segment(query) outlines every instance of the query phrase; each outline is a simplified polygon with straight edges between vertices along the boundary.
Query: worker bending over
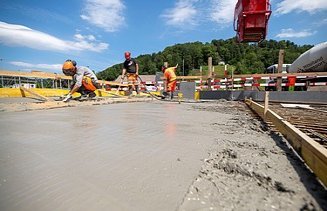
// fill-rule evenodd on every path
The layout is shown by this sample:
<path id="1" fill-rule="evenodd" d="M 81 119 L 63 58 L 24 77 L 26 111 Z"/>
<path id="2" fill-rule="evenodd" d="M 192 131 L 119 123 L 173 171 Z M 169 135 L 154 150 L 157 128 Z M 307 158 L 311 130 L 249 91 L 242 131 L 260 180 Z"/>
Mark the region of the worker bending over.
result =
<path id="1" fill-rule="evenodd" d="M 79 100 L 83 100 L 92 99 L 96 97 L 96 95 L 94 91 L 99 88 L 100 88 L 100 85 L 96 76 L 95 73 L 88 68 L 87 67 L 79 66 L 77 68 L 76 62 L 73 60 L 66 60 L 63 65 L 62 68 L 63 73 L 67 76 L 72 76 L 73 80 L 73 83 L 70 88 L 71 88 L 69 93 L 64 97 L 63 102 L 65 102 L 69 101 L 72 97 L 72 95 L 76 92 L 80 93 L 81 95 Z"/>
<path id="2" fill-rule="evenodd" d="M 131 54 L 130 52 L 126 52 L 124 53 L 125 59 L 123 66 L 122 75 L 122 79 L 121 83 L 124 80 L 125 74 L 127 77 L 129 88 L 130 93 L 134 91 L 136 91 L 137 94 L 139 94 L 138 83 L 138 76 L 139 66 L 135 59 L 131 58 Z"/>
<path id="3" fill-rule="evenodd" d="M 164 87 L 163 98 L 168 97 L 171 99 L 173 99 L 174 92 L 176 88 L 176 76 L 175 72 L 177 68 L 178 64 L 174 67 L 171 67 L 169 68 L 165 66 L 162 67 L 162 70 L 164 74 Z"/>

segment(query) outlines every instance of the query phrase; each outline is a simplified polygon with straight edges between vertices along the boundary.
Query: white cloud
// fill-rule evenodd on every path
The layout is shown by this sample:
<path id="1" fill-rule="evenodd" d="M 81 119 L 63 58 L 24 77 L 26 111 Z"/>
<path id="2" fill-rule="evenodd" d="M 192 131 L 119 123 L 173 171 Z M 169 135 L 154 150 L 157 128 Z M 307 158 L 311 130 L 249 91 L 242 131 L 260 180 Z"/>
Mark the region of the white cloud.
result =
<path id="1" fill-rule="evenodd" d="M 295 31 L 294 29 L 289 28 L 287 29 L 283 29 L 282 28 L 281 33 L 280 33 L 275 36 L 278 38 L 301 38 L 311 36 L 315 34 L 316 33 L 318 32 L 314 31 L 312 32 L 308 30 L 299 31 Z"/>
<path id="2" fill-rule="evenodd" d="M 74 35 L 75 39 L 79 40 L 83 40 L 96 41 L 96 39 L 94 35 L 87 35 L 83 36 L 82 34 L 76 34 Z"/>
<path id="3" fill-rule="evenodd" d="M 197 18 L 197 9 L 194 4 L 199 0 L 179 0 L 175 3 L 175 7 L 167 10 L 160 16 L 164 18 L 167 25 L 176 26 L 176 27 L 183 26 L 188 27 L 189 25 L 193 26 L 197 24 L 198 23 Z"/>
<path id="4" fill-rule="evenodd" d="M 237 2 L 237 0 L 211 0 L 211 8 L 210 17 L 211 21 L 222 24 L 228 24 L 234 21 L 234 14 L 235 6 Z"/>
<path id="5" fill-rule="evenodd" d="M 219 24 L 219 26 L 223 27 L 233 22 L 235 6 L 238 0 L 178 0 L 175 4 L 174 8 L 168 9 L 161 15 L 165 20 L 167 25 L 178 27 L 186 27 L 198 25 L 205 22 L 213 22 Z"/>
<path id="6" fill-rule="evenodd" d="M 93 35 L 84 36 L 80 34 L 75 35 L 75 41 L 66 41 L 45 33 L 20 25 L 9 24 L 4 22 L 0 22 L 0 43 L 10 46 L 21 46 L 39 50 L 45 50 L 58 52 L 69 51 L 82 51 L 87 50 L 96 52 L 100 52 L 107 49 L 109 45 L 107 43 L 97 42 L 92 41 L 96 41 Z"/>
<path id="7" fill-rule="evenodd" d="M 125 6 L 122 0 L 87 0 L 86 3 L 83 13 L 80 17 L 85 20 L 94 25 L 100 28 L 102 28 L 106 31 L 111 32 L 118 31 L 120 27 L 124 25 L 125 23 L 125 19 L 123 15 L 123 10 L 124 12 Z"/>
<path id="8" fill-rule="evenodd" d="M 54 71 L 61 71 L 62 65 L 63 64 L 34 64 L 18 61 L 13 61 L 8 63 L 20 67 L 26 68 L 30 70 L 33 69 L 44 69 Z"/>
<path id="9" fill-rule="evenodd" d="M 313 13 L 320 10 L 327 10 L 327 1 L 325 0 L 284 0 L 277 4 L 276 14 L 286 14 L 292 12 L 298 12 L 305 11 L 311 13 Z"/>

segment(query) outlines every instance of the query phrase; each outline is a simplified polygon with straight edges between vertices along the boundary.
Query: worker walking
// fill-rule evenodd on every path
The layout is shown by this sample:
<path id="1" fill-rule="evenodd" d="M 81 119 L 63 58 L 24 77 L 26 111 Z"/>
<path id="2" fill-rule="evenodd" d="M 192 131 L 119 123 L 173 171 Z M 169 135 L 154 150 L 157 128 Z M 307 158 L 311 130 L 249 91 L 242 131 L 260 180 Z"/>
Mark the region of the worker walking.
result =
<path id="1" fill-rule="evenodd" d="M 129 91 L 135 92 L 138 94 L 139 94 L 138 83 L 138 76 L 139 66 L 136 60 L 132 58 L 131 59 L 131 54 L 130 52 L 126 52 L 124 53 L 125 59 L 123 66 L 122 75 L 122 80 L 124 80 L 126 74 L 127 78 L 129 87 Z"/>
<path id="2" fill-rule="evenodd" d="M 176 88 L 176 74 L 175 74 L 178 64 L 174 67 L 171 67 L 169 68 L 165 66 L 162 67 L 162 70 L 164 74 L 164 90 L 163 94 L 164 98 L 168 96 L 171 99 L 173 99 L 174 92 Z"/>
<path id="3" fill-rule="evenodd" d="M 62 68 L 63 73 L 67 76 L 72 76 L 73 80 L 73 84 L 71 86 L 70 92 L 64 97 L 63 102 L 65 102 L 69 101 L 72 97 L 72 95 L 76 92 L 80 93 L 81 95 L 79 99 L 81 101 L 89 99 L 93 99 L 97 96 L 96 95 L 94 91 L 99 88 L 100 88 L 100 85 L 96 76 L 95 73 L 88 68 L 83 66 L 77 66 L 76 62 L 73 60 L 66 60 L 63 65 Z"/>

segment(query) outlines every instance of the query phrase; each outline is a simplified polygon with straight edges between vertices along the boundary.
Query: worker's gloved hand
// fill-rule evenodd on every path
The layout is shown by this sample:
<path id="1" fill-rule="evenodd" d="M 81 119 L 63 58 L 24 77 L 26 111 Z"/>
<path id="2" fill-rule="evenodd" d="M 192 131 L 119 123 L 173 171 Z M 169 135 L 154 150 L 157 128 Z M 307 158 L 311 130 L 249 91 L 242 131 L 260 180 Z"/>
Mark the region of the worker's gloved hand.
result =
<path id="1" fill-rule="evenodd" d="M 71 94 L 67 94 L 62 101 L 64 102 L 68 102 L 72 97 L 72 95 Z"/>

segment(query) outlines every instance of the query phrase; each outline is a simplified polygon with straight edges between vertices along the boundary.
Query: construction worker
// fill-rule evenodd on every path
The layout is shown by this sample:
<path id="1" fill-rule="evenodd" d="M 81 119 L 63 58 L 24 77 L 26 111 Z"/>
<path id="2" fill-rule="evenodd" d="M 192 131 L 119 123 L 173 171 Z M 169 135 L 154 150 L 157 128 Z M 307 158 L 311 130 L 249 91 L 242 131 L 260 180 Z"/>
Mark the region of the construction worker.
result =
<path id="1" fill-rule="evenodd" d="M 125 59 L 122 72 L 122 78 L 121 76 L 122 82 L 124 79 L 126 74 L 127 78 L 129 87 L 129 91 L 135 92 L 138 94 L 139 94 L 138 85 L 138 76 L 139 66 L 135 59 L 131 58 L 131 54 L 130 52 L 126 52 L 124 53 Z"/>
<path id="2" fill-rule="evenodd" d="M 176 76 L 175 72 L 177 68 L 178 64 L 174 67 L 171 67 L 169 68 L 165 66 L 162 66 L 162 70 L 164 74 L 164 87 L 163 98 L 167 97 L 167 96 L 171 99 L 173 99 L 173 95 L 176 88 Z"/>
<path id="3" fill-rule="evenodd" d="M 66 102 L 70 100 L 75 92 L 77 92 L 81 94 L 79 100 L 83 100 L 92 99 L 96 97 L 95 90 L 100 87 L 98 80 L 94 72 L 89 69 L 89 68 L 81 66 L 77 66 L 76 62 L 73 60 L 66 60 L 63 65 L 62 68 L 63 73 L 67 76 L 72 76 L 73 80 L 73 84 L 71 85 L 71 89 L 69 93 L 64 97 L 63 102 Z"/>

